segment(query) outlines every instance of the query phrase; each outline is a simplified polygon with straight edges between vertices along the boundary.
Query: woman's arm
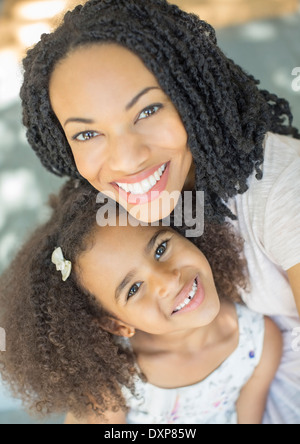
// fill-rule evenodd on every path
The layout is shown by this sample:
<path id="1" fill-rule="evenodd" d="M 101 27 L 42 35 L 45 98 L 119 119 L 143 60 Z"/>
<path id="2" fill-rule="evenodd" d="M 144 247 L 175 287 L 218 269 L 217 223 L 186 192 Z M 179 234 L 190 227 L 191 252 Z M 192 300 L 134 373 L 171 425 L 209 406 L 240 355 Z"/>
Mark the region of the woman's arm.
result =
<path id="1" fill-rule="evenodd" d="M 263 352 L 261 360 L 252 377 L 242 390 L 240 397 L 237 403 L 238 420 L 239 424 L 261 424 L 262 422 L 270 386 L 275 376 L 281 360 L 283 343 L 281 333 L 280 331 L 273 321 L 266 317 L 265 322 L 265 335 Z"/>
<path id="2" fill-rule="evenodd" d="M 288 271 L 288 275 L 290 283 L 295 299 L 299 315 L 300 317 L 300 264 L 298 264 L 292 268 Z"/>

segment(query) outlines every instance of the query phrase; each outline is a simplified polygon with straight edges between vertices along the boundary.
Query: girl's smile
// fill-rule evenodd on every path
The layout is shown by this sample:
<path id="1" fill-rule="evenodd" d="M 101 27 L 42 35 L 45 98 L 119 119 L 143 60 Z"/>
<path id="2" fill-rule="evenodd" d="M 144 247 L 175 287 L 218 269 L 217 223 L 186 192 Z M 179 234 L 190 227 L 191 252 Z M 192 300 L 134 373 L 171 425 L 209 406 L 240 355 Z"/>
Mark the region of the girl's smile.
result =
<path id="1" fill-rule="evenodd" d="M 199 275 L 194 280 L 191 287 L 191 283 L 185 286 L 179 294 L 176 299 L 175 304 L 176 306 L 172 312 L 172 316 L 179 313 L 186 313 L 192 311 L 196 309 L 201 305 L 205 298 L 205 294 L 203 286 L 200 280 Z"/>
<path id="2" fill-rule="evenodd" d="M 188 146 L 188 137 L 179 114 L 170 99 L 161 88 L 155 77 L 135 54 L 115 44 L 93 45 L 77 48 L 56 66 L 52 75 L 50 85 L 50 95 L 52 107 L 62 126 L 72 151 L 79 173 L 97 189 L 119 203 L 129 212 L 133 209 L 135 218 L 145 222 L 152 222 L 168 216 L 174 209 L 192 166 L 192 155 Z M 178 192 L 177 200 L 169 197 L 174 191 Z"/>

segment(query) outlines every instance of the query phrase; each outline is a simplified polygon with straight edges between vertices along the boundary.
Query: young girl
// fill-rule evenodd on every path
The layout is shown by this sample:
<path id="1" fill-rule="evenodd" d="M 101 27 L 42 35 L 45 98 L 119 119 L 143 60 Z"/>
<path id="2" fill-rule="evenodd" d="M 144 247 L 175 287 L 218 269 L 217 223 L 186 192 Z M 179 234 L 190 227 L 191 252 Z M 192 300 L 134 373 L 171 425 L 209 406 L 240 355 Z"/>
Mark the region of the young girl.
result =
<path id="1" fill-rule="evenodd" d="M 259 90 L 257 81 L 224 55 L 218 46 L 214 29 L 194 15 L 186 13 L 162 0 L 91 0 L 67 14 L 63 23 L 54 33 L 43 36 L 24 61 L 25 75 L 21 95 L 23 101 L 24 123 L 28 131 L 28 140 L 46 168 L 58 175 L 86 178 L 96 189 L 112 197 L 141 220 L 152 221 L 167 217 L 177 201 L 167 202 L 168 194 L 186 189 L 205 191 L 205 213 L 207 221 L 223 221 L 228 217 L 235 220 L 235 228 L 245 240 L 245 254 L 248 264 L 252 292 L 241 296 L 251 309 L 275 317 L 285 337 L 284 360 L 272 389 L 271 404 L 267 423 L 300 423 L 300 354 L 292 348 L 293 335 L 300 327 L 300 149 L 299 132 L 292 125 L 292 116 L 288 102 L 266 91 Z"/>
<path id="2" fill-rule="evenodd" d="M 43 413 L 71 411 L 66 422 L 103 423 L 211 423 L 216 424 L 261 423 L 269 387 L 279 364 L 281 353 L 281 335 L 274 322 L 232 302 L 239 299 L 239 289 L 247 285 L 245 263 L 241 259 L 241 243 L 227 227 L 207 226 L 205 236 L 197 241 L 202 251 L 171 228 L 163 226 L 131 226 L 127 213 L 120 210 L 118 216 L 119 226 L 99 227 L 96 222 L 96 192 L 88 185 L 74 186 L 74 181 L 69 181 L 53 204 L 54 212 L 49 222 L 38 230 L 24 247 L 0 281 L 0 324 L 6 329 L 7 351 L 0 355 L 2 376 L 28 405 Z"/>

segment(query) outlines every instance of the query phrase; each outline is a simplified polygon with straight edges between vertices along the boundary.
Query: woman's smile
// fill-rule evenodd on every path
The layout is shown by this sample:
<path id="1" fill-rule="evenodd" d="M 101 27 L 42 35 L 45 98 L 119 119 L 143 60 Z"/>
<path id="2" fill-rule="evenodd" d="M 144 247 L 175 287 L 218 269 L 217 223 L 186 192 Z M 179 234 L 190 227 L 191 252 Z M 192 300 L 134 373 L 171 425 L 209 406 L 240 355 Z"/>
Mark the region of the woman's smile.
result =
<path id="1" fill-rule="evenodd" d="M 120 193 L 122 198 L 126 199 L 128 203 L 135 205 L 150 202 L 158 198 L 163 191 L 165 191 L 169 175 L 170 161 L 158 167 L 157 166 L 146 172 L 134 176 L 122 181 L 117 181 L 111 185 Z"/>

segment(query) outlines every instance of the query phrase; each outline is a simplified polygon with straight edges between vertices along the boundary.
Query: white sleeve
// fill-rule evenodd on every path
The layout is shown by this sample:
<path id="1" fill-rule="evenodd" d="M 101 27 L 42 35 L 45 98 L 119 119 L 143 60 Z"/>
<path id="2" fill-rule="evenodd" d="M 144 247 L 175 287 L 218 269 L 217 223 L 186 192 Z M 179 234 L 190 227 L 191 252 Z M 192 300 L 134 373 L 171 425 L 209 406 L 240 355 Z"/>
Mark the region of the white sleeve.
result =
<path id="1" fill-rule="evenodd" d="M 273 186 L 268 198 L 265 215 L 264 232 L 264 245 L 267 252 L 274 262 L 287 271 L 294 266 L 300 263 L 300 158 L 298 157 L 282 172 Z"/>

